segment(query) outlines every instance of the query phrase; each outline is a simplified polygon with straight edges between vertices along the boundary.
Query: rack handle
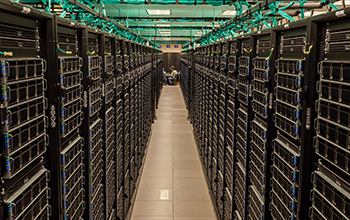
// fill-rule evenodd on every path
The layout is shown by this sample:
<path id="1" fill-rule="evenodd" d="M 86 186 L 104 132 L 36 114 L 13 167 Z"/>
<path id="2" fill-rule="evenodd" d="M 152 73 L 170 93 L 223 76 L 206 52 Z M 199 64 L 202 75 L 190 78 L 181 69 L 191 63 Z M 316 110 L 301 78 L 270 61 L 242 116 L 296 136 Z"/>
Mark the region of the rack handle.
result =
<path id="1" fill-rule="evenodd" d="M 316 100 L 315 103 L 315 110 L 318 114 L 320 110 L 320 103 L 321 101 L 320 100 Z"/>
<path id="2" fill-rule="evenodd" d="M 47 70 L 47 61 L 44 59 L 40 60 L 42 61 L 42 72 L 46 72 Z"/>
<path id="3" fill-rule="evenodd" d="M 312 201 L 314 201 L 315 190 L 313 188 L 310 192 L 310 198 L 308 198 Z"/>
<path id="4" fill-rule="evenodd" d="M 44 127 L 47 128 L 48 128 L 49 124 L 49 120 L 48 116 L 45 116 L 44 119 Z"/>
<path id="5" fill-rule="evenodd" d="M 11 100 L 11 90 L 10 86 L 7 86 L 6 90 L 5 88 L 6 94 L 6 100 L 9 101 Z"/>
<path id="6" fill-rule="evenodd" d="M 14 165 L 14 161 L 12 157 L 9 157 L 9 169 L 7 170 L 12 171 L 13 171 Z"/>
<path id="7" fill-rule="evenodd" d="M 320 93 L 321 80 L 320 82 L 319 80 L 316 84 L 316 92 L 319 93 Z"/>
<path id="8" fill-rule="evenodd" d="M 309 210 L 309 218 L 311 218 L 312 220 L 313 216 L 313 207 L 310 207 Z"/>
<path id="9" fill-rule="evenodd" d="M 47 217 L 53 216 L 52 215 L 52 207 L 53 206 L 49 205 L 47 207 Z"/>
<path id="10" fill-rule="evenodd" d="M 316 133 L 319 129 L 319 122 L 318 118 L 315 118 L 314 121 L 314 128 L 316 131 Z"/>
<path id="11" fill-rule="evenodd" d="M 47 199 L 51 199 L 51 193 L 52 195 L 51 190 L 50 188 L 47 188 Z"/>
<path id="12" fill-rule="evenodd" d="M 7 119 L 7 125 L 11 125 L 12 123 L 12 112 L 10 110 L 6 110 L 8 111 L 7 116 L 8 116 Z"/>
<path id="13" fill-rule="evenodd" d="M 269 80 L 269 73 L 270 72 L 266 71 L 264 73 L 264 78 L 267 80 Z"/>
<path id="14" fill-rule="evenodd" d="M 12 217 L 16 217 L 17 216 L 17 212 L 16 205 L 15 203 L 11 203 L 11 208 L 12 206 L 11 211 L 11 215 Z"/>
<path id="15" fill-rule="evenodd" d="M 44 138 L 45 142 L 45 146 L 49 146 L 49 135 L 47 134 L 46 133 Z"/>
<path id="16" fill-rule="evenodd" d="M 10 74 L 10 65 L 6 60 L 5 65 L 5 77 L 8 77 Z"/>
<path id="17" fill-rule="evenodd" d="M 44 86 L 43 90 L 46 91 L 47 91 L 48 87 L 47 79 L 43 79 L 43 88 Z"/>
<path id="18" fill-rule="evenodd" d="M 296 103 L 300 102 L 300 94 L 298 93 L 296 93 L 294 97 L 294 102 Z"/>

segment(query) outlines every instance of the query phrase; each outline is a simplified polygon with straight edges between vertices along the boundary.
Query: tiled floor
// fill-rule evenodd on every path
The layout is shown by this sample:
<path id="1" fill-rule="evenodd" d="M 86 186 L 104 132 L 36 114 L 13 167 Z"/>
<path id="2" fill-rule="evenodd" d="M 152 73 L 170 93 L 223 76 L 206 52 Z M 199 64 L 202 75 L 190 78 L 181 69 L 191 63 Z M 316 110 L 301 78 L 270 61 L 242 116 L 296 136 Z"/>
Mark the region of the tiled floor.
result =
<path id="1" fill-rule="evenodd" d="M 138 191 L 131 219 L 134 220 L 216 220 L 207 186 L 205 181 L 190 124 L 186 119 L 187 114 L 180 87 L 166 86 L 163 89 L 157 113 L 157 120 L 155 121 L 154 128 L 147 156 Z"/>

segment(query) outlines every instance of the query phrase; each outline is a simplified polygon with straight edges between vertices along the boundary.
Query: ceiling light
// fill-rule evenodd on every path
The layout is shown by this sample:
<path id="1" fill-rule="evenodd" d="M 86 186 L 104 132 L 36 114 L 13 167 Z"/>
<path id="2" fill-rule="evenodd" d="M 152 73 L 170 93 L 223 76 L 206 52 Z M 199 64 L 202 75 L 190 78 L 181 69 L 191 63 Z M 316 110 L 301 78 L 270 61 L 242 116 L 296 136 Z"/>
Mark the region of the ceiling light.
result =
<path id="1" fill-rule="evenodd" d="M 171 36 L 171 32 L 159 32 L 161 35 L 166 36 Z"/>
<path id="2" fill-rule="evenodd" d="M 170 15 L 170 10 L 147 10 L 149 9 L 146 10 L 149 15 Z"/>
<path id="3" fill-rule="evenodd" d="M 163 38 L 164 41 L 171 41 L 171 38 Z"/>
<path id="4" fill-rule="evenodd" d="M 161 27 L 171 27 L 171 25 L 169 24 L 156 24 L 156 26 Z"/>
<path id="5" fill-rule="evenodd" d="M 212 27 L 212 24 L 208 25 L 205 27 Z M 214 25 L 214 27 L 219 27 L 219 25 Z"/>
<path id="6" fill-rule="evenodd" d="M 200 37 L 203 35 L 200 34 L 196 34 L 192 36 Z"/>
<path id="7" fill-rule="evenodd" d="M 236 11 L 234 10 L 226 10 L 220 15 L 227 16 L 232 16 L 236 14 Z"/>
<path id="8" fill-rule="evenodd" d="M 342 1 L 337 1 L 333 3 L 335 5 L 342 6 Z M 345 3 L 345 5 L 349 5 L 350 3 L 350 1 L 348 0 L 346 0 Z"/>
<path id="9" fill-rule="evenodd" d="M 319 15 L 325 13 L 325 11 L 314 11 L 313 14 L 313 16 Z M 308 11 L 303 14 L 308 17 L 311 16 L 311 11 Z"/>

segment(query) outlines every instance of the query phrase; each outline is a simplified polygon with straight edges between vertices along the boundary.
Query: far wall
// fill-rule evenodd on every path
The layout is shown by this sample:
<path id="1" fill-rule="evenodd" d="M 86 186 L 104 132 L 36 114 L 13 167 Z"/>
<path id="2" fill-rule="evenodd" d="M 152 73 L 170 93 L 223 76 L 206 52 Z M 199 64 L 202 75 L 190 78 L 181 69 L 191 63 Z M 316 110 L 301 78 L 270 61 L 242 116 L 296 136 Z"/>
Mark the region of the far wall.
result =
<path id="1" fill-rule="evenodd" d="M 161 52 L 167 52 L 180 53 L 182 50 L 182 44 L 160 44 L 161 48 L 159 49 L 163 51 Z"/>

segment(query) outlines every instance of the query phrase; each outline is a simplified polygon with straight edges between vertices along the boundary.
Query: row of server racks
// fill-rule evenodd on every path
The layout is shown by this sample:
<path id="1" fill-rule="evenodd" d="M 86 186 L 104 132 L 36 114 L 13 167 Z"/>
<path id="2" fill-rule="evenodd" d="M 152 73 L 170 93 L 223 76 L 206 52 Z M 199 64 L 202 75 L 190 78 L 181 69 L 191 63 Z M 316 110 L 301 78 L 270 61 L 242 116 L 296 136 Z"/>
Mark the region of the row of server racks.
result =
<path id="1" fill-rule="evenodd" d="M 41 219 L 74 220 L 88 219 L 93 220 L 121 220 L 129 218 L 154 118 L 156 106 L 162 86 L 162 61 L 157 50 L 81 24 L 36 10 L 32 7 L 30 14 L 22 15 L 23 4 L 1 2 L 0 13 L 0 51 L 5 51 L 10 53 L 0 55 L 1 73 L 1 89 L 2 93 L 0 107 L 1 112 L 0 165 L 0 220 L 37 220 Z"/>
<path id="2" fill-rule="evenodd" d="M 259 31 L 225 41 L 215 43 L 188 50 L 182 54 L 181 63 L 182 80 L 181 85 L 206 179 L 218 219 L 226 220 L 287 219 L 341 220 L 350 219 L 350 176 L 349 169 L 350 135 L 350 49 L 349 8 L 306 19 Z"/>

